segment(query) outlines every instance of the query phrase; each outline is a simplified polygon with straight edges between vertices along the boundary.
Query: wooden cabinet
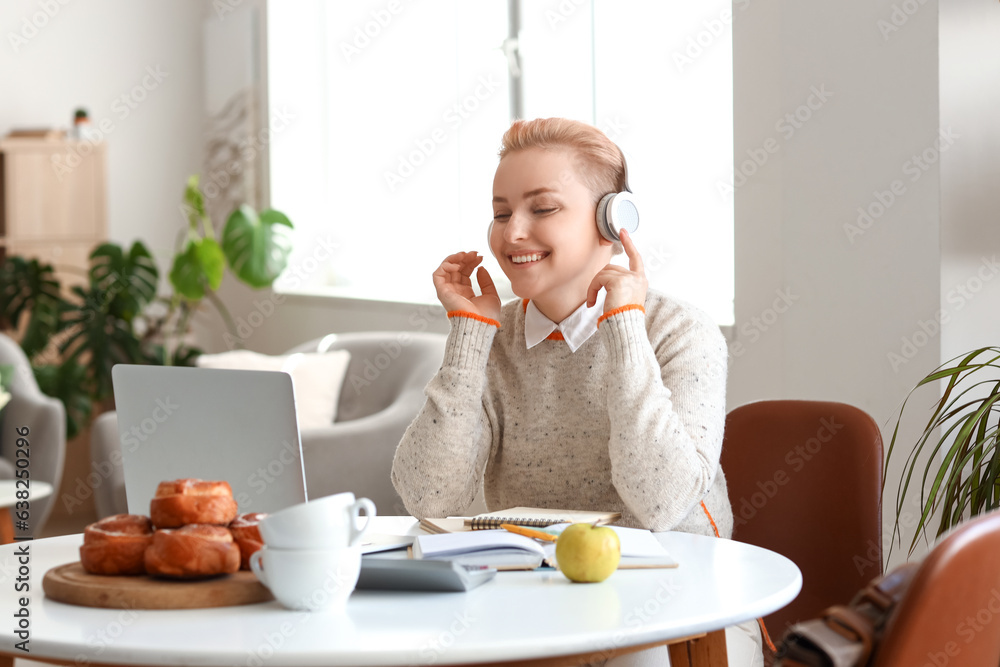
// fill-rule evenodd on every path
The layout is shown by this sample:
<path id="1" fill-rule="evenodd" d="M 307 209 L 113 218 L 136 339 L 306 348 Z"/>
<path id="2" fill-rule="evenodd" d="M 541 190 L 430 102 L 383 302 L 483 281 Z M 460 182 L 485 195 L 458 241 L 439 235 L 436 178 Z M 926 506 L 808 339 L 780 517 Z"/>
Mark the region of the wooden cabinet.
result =
<path id="1" fill-rule="evenodd" d="M 57 139 L 8 138 L 0 141 L 0 253 L 38 258 L 53 264 L 65 284 L 78 284 L 84 282 L 80 269 L 88 268 L 88 256 L 95 246 L 107 238 L 107 207 L 106 146 L 102 143 L 80 142 Z"/>

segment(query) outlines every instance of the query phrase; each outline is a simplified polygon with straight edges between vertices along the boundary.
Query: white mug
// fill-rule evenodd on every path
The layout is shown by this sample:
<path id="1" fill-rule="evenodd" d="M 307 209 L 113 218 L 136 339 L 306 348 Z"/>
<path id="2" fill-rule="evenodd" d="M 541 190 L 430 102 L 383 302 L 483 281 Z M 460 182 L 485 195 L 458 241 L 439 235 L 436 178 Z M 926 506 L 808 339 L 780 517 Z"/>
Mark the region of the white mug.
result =
<path id="1" fill-rule="evenodd" d="M 359 546 L 330 550 L 302 550 L 274 549 L 266 546 L 252 554 L 249 560 L 251 569 L 261 583 L 265 585 L 284 607 L 295 610 L 317 611 L 343 608 L 356 585 L 359 576 L 361 563 L 361 550 Z"/>
<path id="2" fill-rule="evenodd" d="M 285 549 L 337 549 L 357 545 L 372 523 L 371 519 L 376 515 L 375 505 L 370 499 L 362 498 L 355 500 L 353 493 L 345 492 L 307 501 L 270 514 L 259 523 L 259 530 L 264 543 L 272 548 Z M 362 509 L 366 514 L 365 524 L 358 530 L 356 520 Z"/>

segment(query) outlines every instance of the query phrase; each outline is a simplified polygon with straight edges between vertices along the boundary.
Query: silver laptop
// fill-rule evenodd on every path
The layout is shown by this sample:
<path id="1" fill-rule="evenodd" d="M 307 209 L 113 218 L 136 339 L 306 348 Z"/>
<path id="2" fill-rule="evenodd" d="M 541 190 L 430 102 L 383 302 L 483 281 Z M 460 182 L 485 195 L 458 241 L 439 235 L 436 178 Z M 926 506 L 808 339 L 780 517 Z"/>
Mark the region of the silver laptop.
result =
<path id="1" fill-rule="evenodd" d="M 119 364 L 112 371 L 128 509 L 130 513 L 149 515 L 150 501 L 160 481 L 187 478 L 226 481 L 231 485 L 240 512 L 271 512 L 306 501 L 305 477 L 291 376 L 282 372 L 230 370 Z"/>

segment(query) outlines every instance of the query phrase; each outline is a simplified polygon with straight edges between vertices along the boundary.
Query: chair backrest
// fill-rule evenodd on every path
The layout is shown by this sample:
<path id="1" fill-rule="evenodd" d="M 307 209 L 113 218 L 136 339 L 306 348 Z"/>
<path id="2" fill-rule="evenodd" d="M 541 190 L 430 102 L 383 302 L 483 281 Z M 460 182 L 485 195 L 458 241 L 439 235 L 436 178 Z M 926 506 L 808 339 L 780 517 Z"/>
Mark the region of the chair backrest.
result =
<path id="1" fill-rule="evenodd" d="M 0 435 L 0 458 L 6 459 L 12 470 L 15 458 L 16 442 L 18 435 L 13 426 L 29 428 L 31 446 L 31 479 L 52 484 L 55 492 L 46 498 L 31 501 L 31 532 L 35 537 L 39 536 L 48 518 L 60 497 L 59 492 L 63 474 L 66 446 L 66 420 L 64 407 L 61 402 L 42 393 L 36 381 L 29 361 L 18 343 L 4 334 L 0 334 L 0 364 L 12 366 L 13 370 L 9 390 L 12 398 L 5 408 L 4 421 L 7 426 Z"/>
<path id="2" fill-rule="evenodd" d="M 443 358 L 446 335 L 437 333 L 386 331 L 382 332 L 358 332 L 334 334 L 298 346 L 288 352 L 348 350 L 351 356 L 340 394 L 336 422 L 348 422 L 380 412 L 396 401 L 403 391 L 421 391 L 440 366 Z M 420 378 L 418 383 L 412 382 L 410 378 Z"/>
<path id="3" fill-rule="evenodd" d="M 735 408 L 727 416 L 721 463 L 725 473 L 734 516 L 734 539 L 784 554 L 800 568 L 803 578 L 802 590 L 793 602 L 765 618 L 771 636 L 779 637 L 793 623 L 815 617 L 826 608 L 849 599 L 882 571 L 881 521 L 882 443 L 879 427 L 866 412 L 844 403 L 796 400 L 766 400 Z"/>
<path id="4" fill-rule="evenodd" d="M 893 667 L 901 665 L 931 665 L 994 666 L 1000 663 L 1000 513 L 995 511 L 960 525 L 932 549 L 925 558 L 887 624 L 874 663 L 875 667 Z"/>

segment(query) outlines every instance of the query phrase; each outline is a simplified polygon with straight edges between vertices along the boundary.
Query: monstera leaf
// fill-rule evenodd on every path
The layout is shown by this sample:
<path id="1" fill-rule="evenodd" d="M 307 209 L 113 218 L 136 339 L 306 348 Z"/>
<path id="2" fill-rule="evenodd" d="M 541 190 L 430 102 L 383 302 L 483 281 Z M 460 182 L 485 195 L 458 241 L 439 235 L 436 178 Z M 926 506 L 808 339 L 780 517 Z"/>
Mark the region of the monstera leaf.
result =
<path id="1" fill-rule="evenodd" d="M 60 292 L 60 286 L 51 264 L 42 264 L 36 259 L 27 259 L 17 256 L 11 256 L 0 267 L 0 328 L 18 329 L 25 314 L 28 318 L 20 344 L 29 359 L 44 349 L 53 335 L 62 329 L 61 315 L 64 305 Z"/>
<path id="2" fill-rule="evenodd" d="M 137 241 L 126 254 L 119 245 L 106 243 L 99 246 L 90 254 L 91 264 L 90 275 L 91 285 L 103 292 L 109 314 L 131 322 L 156 296 L 159 273 L 152 255 L 142 243 Z"/>
<path id="3" fill-rule="evenodd" d="M 206 286 L 215 291 L 221 284 L 225 268 L 226 257 L 218 243 L 214 239 L 205 238 L 189 240 L 183 252 L 176 254 L 169 277 L 171 284 L 178 293 L 188 299 L 196 301 L 204 298 Z"/>
<path id="4" fill-rule="evenodd" d="M 284 214 L 271 208 L 258 214 L 251 206 L 243 205 L 231 214 L 224 228 L 222 246 L 231 269 L 240 280 L 252 287 L 258 289 L 270 286 L 286 266 L 292 248 L 290 232 L 292 224 Z"/>

